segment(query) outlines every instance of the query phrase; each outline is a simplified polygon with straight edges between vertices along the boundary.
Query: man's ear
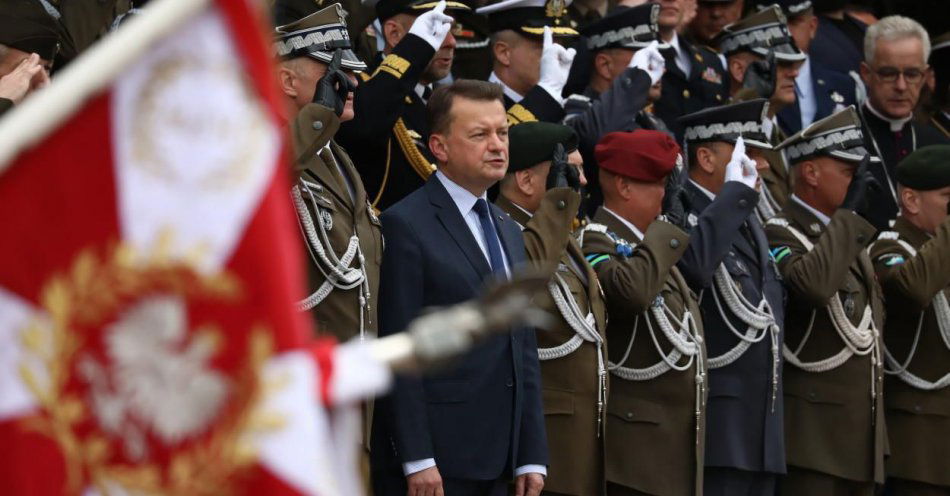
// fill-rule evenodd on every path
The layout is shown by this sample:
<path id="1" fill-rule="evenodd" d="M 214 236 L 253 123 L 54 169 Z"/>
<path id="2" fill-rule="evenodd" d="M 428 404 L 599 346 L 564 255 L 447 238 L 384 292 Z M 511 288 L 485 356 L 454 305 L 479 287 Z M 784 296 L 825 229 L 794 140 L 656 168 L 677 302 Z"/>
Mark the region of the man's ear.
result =
<path id="1" fill-rule="evenodd" d="M 436 158 L 439 163 L 446 163 L 448 160 L 448 146 L 445 137 L 441 134 L 431 134 L 429 140 L 429 146 L 430 150 Z"/>
<path id="2" fill-rule="evenodd" d="M 618 194 L 621 198 L 625 200 L 629 200 L 632 194 L 631 188 L 629 187 L 629 183 L 625 177 L 618 174 L 615 174 L 613 177 L 614 185 Z"/>
<path id="3" fill-rule="evenodd" d="M 900 199 L 903 210 L 907 213 L 913 215 L 919 214 L 921 210 L 920 205 L 920 195 L 915 191 L 909 188 L 901 188 L 900 193 Z"/>
<path id="4" fill-rule="evenodd" d="M 298 95 L 296 84 L 296 75 L 294 71 L 281 63 L 278 67 L 278 80 L 281 92 L 290 98 L 295 99 Z"/>
<path id="5" fill-rule="evenodd" d="M 534 190 L 533 188 L 534 176 L 530 168 L 529 169 L 525 169 L 514 172 L 515 183 L 519 192 L 523 195 L 527 196 L 531 196 Z"/>
<path id="6" fill-rule="evenodd" d="M 394 18 L 390 18 L 385 21 L 383 25 L 383 32 L 386 45 L 394 47 L 400 42 L 407 32 L 404 28 L 401 23 Z"/>
<path id="7" fill-rule="evenodd" d="M 511 65 L 511 47 L 507 42 L 499 40 L 492 43 L 492 52 L 494 60 L 501 64 L 503 66 L 507 67 Z"/>
<path id="8" fill-rule="evenodd" d="M 741 85 L 743 83 L 745 72 L 747 68 L 747 61 L 741 57 L 736 56 L 728 59 L 727 62 L 729 72 L 731 77 L 736 83 Z"/>
<path id="9" fill-rule="evenodd" d="M 865 62 L 861 62 L 860 67 L 860 71 L 861 77 L 865 85 L 870 85 L 871 70 L 869 65 Z"/>
<path id="10" fill-rule="evenodd" d="M 813 188 L 817 187 L 821 177 L 821 172 L 818 164 L 812 161 L 805 161 L 793 166 L 801 168 L 800 169 L 799 177 L 804 183 Z"/>
<path id="11" fill-rule="evenodd" d="M 593 68 L 598 77 L 599 77 L 606 81 L 612 81 L 611 72 L 612 60 L 610 56 L 602 50 L 595 55 L 593 63 Z"/>
<path id="12" fill-rule="evenodd" d="M 715 164 L 715 153 L 711 148 L 700 145 L 696 147 L 696 166 L 698 167 L 707 174 L 714 174 L 716 169 Z"/>

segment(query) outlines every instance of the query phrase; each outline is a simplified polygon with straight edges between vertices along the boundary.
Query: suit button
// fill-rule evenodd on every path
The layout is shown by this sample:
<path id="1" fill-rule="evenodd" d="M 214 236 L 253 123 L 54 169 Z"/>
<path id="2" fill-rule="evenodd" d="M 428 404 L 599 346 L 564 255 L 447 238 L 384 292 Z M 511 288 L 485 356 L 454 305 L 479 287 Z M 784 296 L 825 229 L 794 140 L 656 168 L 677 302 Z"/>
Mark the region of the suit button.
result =
<path id="1" fill-rule="evenodd" d="M 687 98 L 687 100 L 690 96 L 690 92 L 688 89 L 684 89 L 682 94 L 684 98 Z"/>
<path id="2" fill-rule="evenodd" d="M 748 204 L 748 201 L 745 199 L 740 199 L 738 203 L 739 207 L 742 208 L 746 208 Z"/>
<path id="3" fill-rule="evenodd" d="M 813 391 L 808 393 L 808 397 L 813 400 L 817 398 L 817 394 Z"/>
<path id="4" fill-rule="evenodd" d="M 323 129 L 324 125 L 323 125 L 322 121 L 314 121 L 312 125 L 313 129 L 318 131 Z"/>
<path id="5" fill-rule="evenodd" d="M 721 101 L 722 100 L 722 96 L 719 94 L 718 94 L 715 96 L 717 101 Z"/>
<path id="6" fill-rule="evenodd" d="M 510 388 L 513 387 L 513 381 L 509 379 L 506 383 L 506 386 Z"/>
<path id="7" fill-rule="evenodd" d="M 674 249 L 678 248 L 680 245 L 680 241 L 677 239 L 675 238 L 670 240 L 670 247 Z"/>
<path id="8" fill-rule="evenodd" d="M 628 411 L 627 413 L 626 411 L 625 417 L 628 419 L 632 419 L 633 417 L 633 412 Z"/>
<path id="9" fill-rule="evenodd" d="M 557 208 L 560 210 L 562 210 L 566 208 L 566 202 L 562 200 L 559 200 L 557 203 Z"/>
<path id="10" fill-rule="evenodd" d="M 622 82 L 624 87 L 629 88 L 632 84 L 632 80 L 628 77 L 624 77 Z"/>
<path id="11" fill-rule="evenodd" d="M 914 407 L 914 411 L 918 413 L 920 413 L 922 411 L 922 407 L 919 405 L 915 405 Z"/>

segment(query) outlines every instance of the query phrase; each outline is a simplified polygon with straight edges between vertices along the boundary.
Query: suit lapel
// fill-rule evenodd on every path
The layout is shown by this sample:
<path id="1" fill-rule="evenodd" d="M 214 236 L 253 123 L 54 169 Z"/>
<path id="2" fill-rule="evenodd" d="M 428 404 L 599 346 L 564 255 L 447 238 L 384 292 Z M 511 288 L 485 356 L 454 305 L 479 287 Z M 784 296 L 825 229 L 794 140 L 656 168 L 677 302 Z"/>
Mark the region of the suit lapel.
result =
<path id="1" fill-rule="evenodd" d="M 473 235 L 454 202 L 437 177 L 433 174 L 425 185 L 431 203 L 439 208 L 436 215 L 446 230 L 456 243 L 479 277 L 491 273 L 491 269 L 486 258 L 475 240 Z"/>
<path id="2" fill-rule="evenodd" d="M 813 90 L 816 106 L 815 121 L 831 115 L 833 112 L 834 103 L 831 99 L 827 86 L 827 81 L 821 78 L 821 75 L 812 63 L 811 71 Z M 819 83 L 820 78 L 824 84 Z"/>
<path id="3" fill-rule="evenodd" d="M 504 211 L 493 204 L 489 204 L 499 237 L 509 263 L 512 275 L 516 269 L 524 263 L 526 256 L 524 249 L 524 243 L 520 228 L 517 228 L 514 222 Z"/>

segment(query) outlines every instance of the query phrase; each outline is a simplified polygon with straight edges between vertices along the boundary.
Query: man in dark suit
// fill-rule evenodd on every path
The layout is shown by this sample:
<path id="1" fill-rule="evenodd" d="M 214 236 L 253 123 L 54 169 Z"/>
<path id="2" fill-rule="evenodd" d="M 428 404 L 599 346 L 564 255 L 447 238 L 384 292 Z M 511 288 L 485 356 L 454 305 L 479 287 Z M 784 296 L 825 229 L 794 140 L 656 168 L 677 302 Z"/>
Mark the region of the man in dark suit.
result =
<path id="1" fill-rule="evenodd" d="M 397 377 L 391 394 L 378 402 L 372 434 L 372 471 L 374 493 L 378 496 L 429 495 L 504 495 L 509 481 L 515 477 L 516 495 L 538 495 L 542 487 L 548 458 L 541 395 L 537 343 L 534 330 L 522 328 L 489 339 L 440 372 L 423 377 Z M 386 243 L 380 283 L 380 336 L 399 332 L 426 307 L 449 305 L 477 297 L 486 281 L 507 278 L 527 261 L 522 233 L 514 220 L 486 201 L 486 190 L 505 175 L 508 164 L 507 122 L 500 86 L 475 80 L 461 80 L 435 90 L 427 108 L 432 133 L 428 144 L 440 167 L 425 185 L 387 210 L 382 217 Z"/>
<path id="2" fill-rule="evenodd" d="M 689 181 L 685 184 L 686 223 L 690 229 L 690 242 L 678 266 L 693 291 L 702 295 L 701 304 L 709 366 L 704 492 L 708 496 L 774 495 L 776 476 L 785 472 L 781 354 L 784 291 L 775 265 L 768 252 L 768 243 L 763 228 L 752 213 L 759 199 L 760 183 L 753 164 L 751 177 L 747 172 L 751 161 L 744 153 L 745 146 L 770 148 L 762 126 L 767 100 L 759 99 L 710 109 L 683 117 L 689 164 Z M 741 161 L 743 174 L 736 174 L 735 161 Z"/>
<path id="3" fill-rule="evenodd" d="M 846 2 L 841 0 L 814 0 L 814 7 L 818 17 L 818 25 L 814 42 L 814 60 L 818 63 L 841 73 L 855 77 L 859 74 L 860 63 L 864 60 L 863 45 L 864 34 L 868 26 L 862 21 L 846 12 L 845 7 Z"/>

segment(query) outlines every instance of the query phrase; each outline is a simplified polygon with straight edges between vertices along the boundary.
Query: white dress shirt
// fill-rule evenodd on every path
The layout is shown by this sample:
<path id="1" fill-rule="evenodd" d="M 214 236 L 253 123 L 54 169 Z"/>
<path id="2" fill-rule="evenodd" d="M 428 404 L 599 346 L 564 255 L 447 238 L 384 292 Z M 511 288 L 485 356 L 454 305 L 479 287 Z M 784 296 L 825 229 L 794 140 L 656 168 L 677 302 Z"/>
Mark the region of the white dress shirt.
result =
<path id="1" fill-rule="evenodd" d="M 467 190 L 455 183 L 440 171 L 436 171 L 436 176 L 445 188 L 454 202 L 489 264 L 490 260 L 478 214 L 473 208 L 478 199 L 488 199 L 485 193 L 477 197 Z M 407 476 L 438 465 L 433 457 L 426 459 L 410 461 L 403 464 L 404 474 Z M 536 473 L 547 476 L 546 466 L 540 465 L 524 465 L 516 469 L 514 474 L 516 477 L 527 473 Z M 502 256 L 504 260 L 506 272 L 510 275 L 510 262 L 502 248 Z M 499 244 L 501 242 L 500 235 L 498 235 Z M 495 220 L 491 218 L 493 225 Z"/>
<path id="2" fill-rule="evenodd" d="M 815 91 L 812 82 L 812 78 L 810 70 L 810 58 L 807 57 L 799 70 L 799 74 L 795 77 L 796 96 L 800 111 L 800 116 L 803 129 L 808 126 L 814 121 L 817 110 L 817 105 Z"/>
<path id="3" fill-rule="evenodd" d="M 675 62 L 678 68 L 683 72 L 687 79 L 689 78 L 691 70 L 691 62 L 689 54 L 681 46 L 678 39 L 678 34 L 674 31 L 673 36 L 669 43 L 673 48 L 675 52 Z"/>
<path id="4" fill-rule="evenodd" d="M 716 196 L 716 195 L 699 184 L 691 179 L 689 179 L 690 183 L 691 183 L 702 192 L 711 200 L 715 200 Z"/>
<path id="5" fill-rule="evenodd" d="M 612 215 L 619 220 L 629 229 L 642 241 L 645 236 L 635 225 L 616 213 L 605 206 L 602 208 L 607 212 Z"/>
<path id="6" fill-rule="evenodd" d="M 503 91 L 506 96 L 516 103 L 520 102 L 524 97 L 513 90 L 513 89 L 507 86 L 504 82 L 500 80 L 493 70 L 489 77 L 488 82 L 495 83 L 501 85 Z"/>
<path id="7" fill-rule="evenodd" d="M 803 207 L 821 221 L 826 226 L 830 223 L 831 219 L 830 217 L 819 211 L 806 203 L 794 194 L 791 196 L 791 200 L 794 201 Z"/>

